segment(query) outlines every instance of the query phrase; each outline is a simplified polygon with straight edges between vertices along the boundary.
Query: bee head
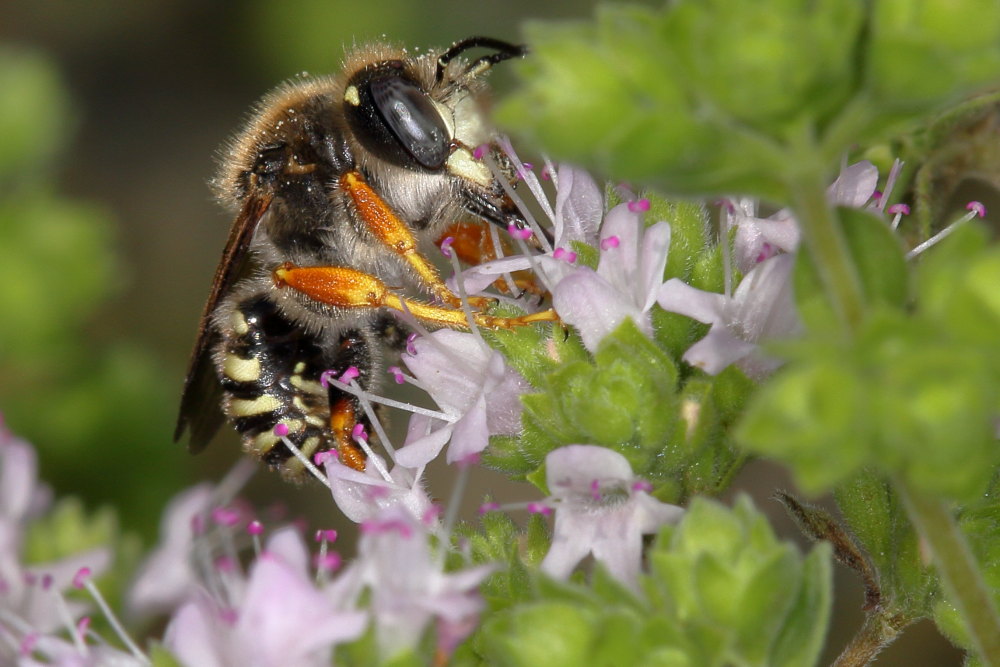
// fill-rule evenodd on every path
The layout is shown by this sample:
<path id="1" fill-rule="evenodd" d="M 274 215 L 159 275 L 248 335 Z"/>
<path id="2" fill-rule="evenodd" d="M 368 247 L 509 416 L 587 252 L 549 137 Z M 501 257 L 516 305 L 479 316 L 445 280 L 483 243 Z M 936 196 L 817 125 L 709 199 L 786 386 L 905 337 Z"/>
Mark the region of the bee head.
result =
<path id="1" fill-rule="evenodd" d="M 435 172 L 443 169 L 450 156 L 461 144 L 461 137 L 456 136 L 456 105 L 453 89 L 463 87 L 486 72 L 496 63 L 525 53 L 522 47 L 487 38 L 470 38 L 457 43 L 436 58 L 432 75 L 426 67 L 418 67 L 415 60 L 392 59 L 369 64 L 348 79 L 343 100 L 345 116 L 353 134 L 366 150 L 384 160 L 410 169 Z M 489 47 L 493 52 L 474 61 L 458 71 L 447 65 L 464 51 L 477 47 Z"/>

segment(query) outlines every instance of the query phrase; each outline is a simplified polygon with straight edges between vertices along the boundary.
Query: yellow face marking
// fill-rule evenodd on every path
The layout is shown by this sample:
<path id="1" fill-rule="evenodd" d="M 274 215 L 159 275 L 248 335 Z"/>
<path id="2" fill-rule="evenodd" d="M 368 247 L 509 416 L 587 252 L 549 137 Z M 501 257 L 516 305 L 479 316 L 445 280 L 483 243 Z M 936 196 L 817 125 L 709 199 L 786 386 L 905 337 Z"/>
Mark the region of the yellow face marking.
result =
<path id="1" fill-rule="evenodd" d="M 356 86 L 351 85 L 346 88 L 344 96 L 344 101 L 356 107 L 360 105 L 360 99 L 359 92 Z"/>
<path id="2" fill-rule="evenodd" d="M 477 183 L 486 187 L 490 184 L 492 177 L 488 167 L 481 161 L 475 160 L 465 149 L 460 149 L 453 152 L 446 162 L 447 169 L 451 173 Z"/>
<path id="3" fill-rule="evenodd" d="M 259 379 L 261 374 L 261 367 L 260 360 L 255 357 L 248 359 L 244 359 L 232 354 L 228 354 L 223 361 L 223 373 L 229 378 L 237 382 L 253 382 Z"/>
<path id="4" fill-rule="evenodd" d="M 237 417 L 242 417 L 249 416 L 271 412 L 281 407 L 281 403 L 279 399 L 269 394 L 265 394 L 255 399 L 250 400 L 244 399 L 231 399 L 228 404 L 228 412 L 230 416 Z"/>
<path id="5" fill-rule="evenodd" d="M 301 374 L 306 368 L 306 363 L 301 361 L 293 367 L 293 372 L 297 374 Z"/>

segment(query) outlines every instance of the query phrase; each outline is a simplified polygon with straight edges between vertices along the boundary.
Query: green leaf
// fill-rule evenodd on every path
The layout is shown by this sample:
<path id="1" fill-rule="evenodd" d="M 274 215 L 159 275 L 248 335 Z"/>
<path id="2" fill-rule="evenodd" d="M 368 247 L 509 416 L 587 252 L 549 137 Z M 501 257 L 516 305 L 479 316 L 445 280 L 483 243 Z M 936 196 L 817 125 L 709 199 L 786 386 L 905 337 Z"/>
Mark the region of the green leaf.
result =
<path id="1" fill-rule="evenodd" d="M 148 655 L 153 667 L 182 667 L 182 663 L 159 643 L 154 643 L 148 651 Z"/>
<path id="2" fill-rule="evenodd" d="M 871 307 L 903 307 L 909 296 L 909 272 L 899 238 L 891 230 L 884 220 L 866 212 L 840 206 L 837 210 L 838 223 L 861 281 L 865 300 Z M 803 321 L 816 331 L 835 330 L 839 321 L 824 293 L 811 254 L 802 252 L 797 255 L 793 280 L 797 304 Z"/>
<path id="3" fill-rule="evenodd" d="M 595 634 L 592 614 L 576 605 L 550 602 L 523 605 L 503 613 L 495 615 L 485 622 L 480 633 L 480 642 L 491 664 L 506 666 L 526 666 L 544 665 L 574 667 L 587 664 Z"/>
<path id="4" fill-rule="evenodd" d="M 829 545 L 819 543 L 805 559 L 802 571 L 802 585 L 791 608 L 785 616 L 786 622 L 779 635 L 766 664 L 776 667 L 794 667 L 817 664 L 823 647 L 829 623 L 832 605 L 832 571 Z"/>

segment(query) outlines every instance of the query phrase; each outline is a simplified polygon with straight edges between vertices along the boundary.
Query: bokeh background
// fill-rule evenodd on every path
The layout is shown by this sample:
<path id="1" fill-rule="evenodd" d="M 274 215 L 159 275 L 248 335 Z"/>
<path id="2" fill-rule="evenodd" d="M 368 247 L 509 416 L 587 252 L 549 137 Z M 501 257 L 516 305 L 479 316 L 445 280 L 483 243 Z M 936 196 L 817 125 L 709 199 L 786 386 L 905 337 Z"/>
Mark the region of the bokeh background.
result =
<path id="1" fill-rule="evenodd" d="M 517 41 L 524 19 L 589 17 L 592 0 L 487 0 L 350 2 L 342 0 L 89 0 L 3 0 L 0 4 L 0 409 L 8 427 L 32 441 L 41 452 L 42 475 L 62 494 L 78 494 L 88 507 L 115 506 L 125 527 L 151 544 L 166 500 L 197 479 L 219 479 L 240 453 L 234 434 L 226 432 L 203 454 L 193 458 L 171 440 L 177 403 L 197 322 L 231 220 L 212 199 L 207 184 L 215 169 L 217 149 L 235 131 L 253 102 L 278 83 L 301 72 L 336 72 L 345 46 L 381 37 L 410 46 L 440 46 L 477 33 Z M 961 661 L 929 625 L 907 631 L 878 663 L 890 665 L 952 665 Z M 256 498 L 286 502 L 294 516 L 319 508 L 312 521 L 329 524 L 330 498 L 318 488 L 292 488 L 271 475 L 257 475 L 249 489 Z M 755 462 L 739 478 L 735 487 L 752 492 L 760 506 L 770 509 L 780 531 L 798 541 L 797 531 L 768 497 L 774 489 L 791 487 L 775 468 Z M 860 623 L 861 588 L 850 573 L 840 567 L 831 659 Z M 511 82 L 500 67 L 492 78 L 499 95 Z M 484 478 L 473 497 L 495 485 L 500 496 L 501 480 Z"/>

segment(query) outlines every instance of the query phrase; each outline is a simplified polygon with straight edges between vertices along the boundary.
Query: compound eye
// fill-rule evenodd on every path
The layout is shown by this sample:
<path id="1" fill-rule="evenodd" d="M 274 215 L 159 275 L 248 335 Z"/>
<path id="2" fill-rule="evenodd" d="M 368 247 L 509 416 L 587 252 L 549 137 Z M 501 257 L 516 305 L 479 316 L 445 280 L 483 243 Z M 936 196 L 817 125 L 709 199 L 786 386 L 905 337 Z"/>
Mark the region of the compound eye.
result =
<path id="1" fill-rule="evenodd" d="M 414 84 L 400 77 L 392 76 L 371 81 L 369 85 L 373 103 L 387 126 L 410 155 L 426 169 L 439 169 L 450 155 L 450 138 L 446 124 L 424 91 Z"/>

